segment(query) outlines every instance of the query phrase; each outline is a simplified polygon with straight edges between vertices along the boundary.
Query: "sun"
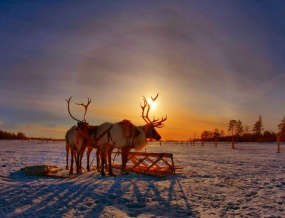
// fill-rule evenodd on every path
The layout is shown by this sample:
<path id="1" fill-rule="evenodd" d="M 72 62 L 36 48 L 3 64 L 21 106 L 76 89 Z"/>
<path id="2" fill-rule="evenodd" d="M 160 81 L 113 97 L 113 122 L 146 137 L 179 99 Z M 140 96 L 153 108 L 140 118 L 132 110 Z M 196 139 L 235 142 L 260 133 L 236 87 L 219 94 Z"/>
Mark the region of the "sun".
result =
<path id="1" fill-rule="evenodd" d="M 150 110 L 154 110 L 156 107 L 157 103 L 150 98 L 147 100 L 147 101 L 150 106 Z"/>

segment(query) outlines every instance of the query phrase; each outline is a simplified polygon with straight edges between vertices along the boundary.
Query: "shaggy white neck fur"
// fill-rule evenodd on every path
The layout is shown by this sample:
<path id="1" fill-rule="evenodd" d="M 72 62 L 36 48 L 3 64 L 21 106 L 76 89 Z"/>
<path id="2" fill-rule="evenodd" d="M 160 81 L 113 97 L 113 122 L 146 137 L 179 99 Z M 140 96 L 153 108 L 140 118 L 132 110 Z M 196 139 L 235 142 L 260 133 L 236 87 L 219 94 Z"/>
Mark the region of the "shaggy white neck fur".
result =
<path id="1" fill-rule="evenodd" d="M 142 149 L 147 145 L 147 141 L 146 134 L 145 134 L 143 126 L 137 126 L 137 130 L 138 129 L 140 133 L 135 139 L 134 146 L 133 146 L 136 151 L 138 151 Z"/>

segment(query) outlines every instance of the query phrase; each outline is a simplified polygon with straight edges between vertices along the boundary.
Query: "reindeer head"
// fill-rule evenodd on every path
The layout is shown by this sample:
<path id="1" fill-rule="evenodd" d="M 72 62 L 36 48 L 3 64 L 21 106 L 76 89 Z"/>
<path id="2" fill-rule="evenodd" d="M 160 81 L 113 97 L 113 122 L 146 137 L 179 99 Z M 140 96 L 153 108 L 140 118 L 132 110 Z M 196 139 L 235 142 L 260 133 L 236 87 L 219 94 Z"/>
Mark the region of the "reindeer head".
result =
<path id="1" fill-rule="evenodd" d="M 145 104 L 141 105 L 142 111 L 142 117 L 147 124 L 146 124 L 143 126 L 145 134 L 146 134 L 146 138 L 152 139 L 152 138 L 158 141 L 162 138 L 161 137 L 154 127 L 158 128 L 162 128 L 164 126 L 163 122 L 167 120 L 167 115 L 164 119 L 162 116 L 161 120 L 155 119 L 154 116 L 152 121 L 151 121 L 148 116 L 149 111 L 150 109 L 150 105 L 147 101 L 145 97 L 143 95 L 143 99 L 144 103 Z M 158 95 L 157 93 L 157 96 L 154 98 L 151 97 L 152 101 L 154 101 L 157 99 Z M 144 115 L 146 107 L 147 108 L 146 115 L 145 113 Z"/>
<path id="2" fill-rule="evenodd" d="M 88 138 L 89 136 L 89 123 L 85 122 L 78 122 L 77 124 L 77 128 L 80 132 L 81 131 L 82 134 L 84 138 Z"/>
<path id="3" fill-rule="evenodd" d="M 66 100 L 68 104 L 68 111 L 70 115 L 73 119 L 77 121 L 77 129 L 80 131 L 84 138 L 88 140 L 89 138 L 89 134 L 88 130 L 89 126 L 88 122 L 86 120 L 86 114 L 88 107 L 91 102 L 91 99 L 88 98 L 88 102 L 85 106 L 82 102 L 81 104 L 75 103 L 78 105 L 82 105 L 85 109 L 84 116 L 84 120 L 81 121 L 73 117 L 73 116 L 70 111 L 70 101 L 72 97 L 72 96 L 67 100 Z"/>

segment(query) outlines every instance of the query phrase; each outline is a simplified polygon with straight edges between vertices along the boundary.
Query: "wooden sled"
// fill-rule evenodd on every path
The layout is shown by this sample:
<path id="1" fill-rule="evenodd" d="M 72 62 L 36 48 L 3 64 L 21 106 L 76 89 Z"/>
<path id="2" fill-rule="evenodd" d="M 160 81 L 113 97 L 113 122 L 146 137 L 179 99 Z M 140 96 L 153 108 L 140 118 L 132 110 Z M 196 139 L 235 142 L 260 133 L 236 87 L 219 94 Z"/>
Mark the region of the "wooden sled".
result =
<path id="1" fill-rule="evenodd" d="M 172 174 L 176 174 L 178 171 L 179 173 L 181 169 L 184 169 L 180 166 L 175 166 L 174 163 L 173 158 L 173 154 L 167 153 L 155 153 L 133 152 L 129 152 L 127 165 L 126 166 L 126 170 L 130 172 L 152 176 L 159 177 L 163 177 L 166 175 Z M 117 169 L 121 169 L 121 164 L 112 163 L 112 167 Z"/>

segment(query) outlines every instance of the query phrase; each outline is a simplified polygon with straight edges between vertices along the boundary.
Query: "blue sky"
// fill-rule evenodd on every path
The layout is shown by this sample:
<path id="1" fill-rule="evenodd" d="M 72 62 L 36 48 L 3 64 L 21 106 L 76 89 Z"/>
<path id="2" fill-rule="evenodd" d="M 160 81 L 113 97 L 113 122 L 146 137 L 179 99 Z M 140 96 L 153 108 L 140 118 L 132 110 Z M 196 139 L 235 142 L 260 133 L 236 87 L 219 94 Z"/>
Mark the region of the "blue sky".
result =
<path id="1" fill-rule="evenodd" d="M 105 121 L 116 122 L 126 118 L 138 125 L 143 125 L 144 121 L 140 118 L 141 110 L 140 106 L 142 96 L 150 97 L 160 93 L 156 108 L 150 112 L 157 117 L 169 115 L 164 127 L 159 131 L 164 139 L 186 139 L 198 135 L 204 130 L 223 129 L 226 133 L 229 120 L 238 119 L 251 130 L 261 114 L 265 130 L 277 131 L 277 126 L 285 115 L 284 89 L 285 75 L 285 2 L 281 0 L 263 1 L 216 1 L 204 0 L 200 1 L 0 1 L 1 24 L 0 63 L 1 69 L 0 92 L 0 129 L 14 132 L 23 131 L 27 136 L 63 137 L 67 129 L 76 122 L 68 116 L 66 99 L 73 95 L 71 112 L 81 120 L 83 116 L 83 108 L 73 102 L 87 102 L 87 97 L 93 99 L 86 116 L 90 124 L 97 125 Z"/>

